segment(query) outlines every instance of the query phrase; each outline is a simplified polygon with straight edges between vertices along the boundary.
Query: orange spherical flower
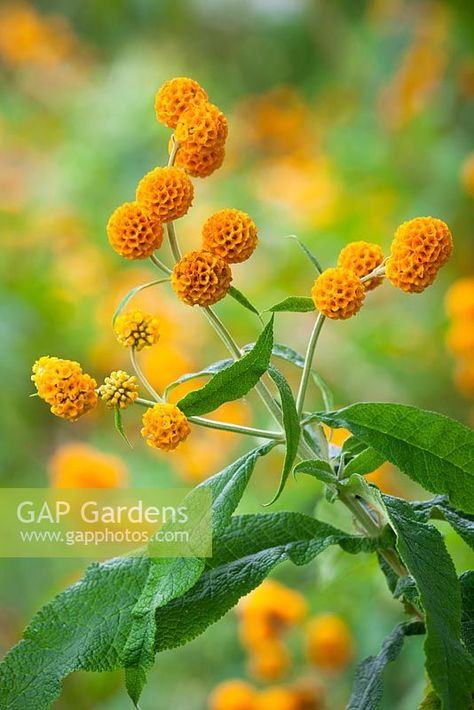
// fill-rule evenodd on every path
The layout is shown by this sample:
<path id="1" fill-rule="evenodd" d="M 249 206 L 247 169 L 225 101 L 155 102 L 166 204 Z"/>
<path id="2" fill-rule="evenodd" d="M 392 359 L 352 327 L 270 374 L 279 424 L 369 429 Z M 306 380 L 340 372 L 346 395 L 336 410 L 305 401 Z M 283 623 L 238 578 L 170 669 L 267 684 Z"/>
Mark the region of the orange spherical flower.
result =
<path id="1" fill-rule="evenodd" d="M 365 296 L 365 288 L 359 277 L 352 271 L 346 268 L 337 267 L 327 269 L 315 280 L 311 294 L 316 308 L 325 316 L 332 319 L 347 319 L 355 315 L 361 309 Z"/>
<path id="2" fill-rule="evenodd" d="M 366 276 L 383 263 L 384 259 L 383 251 L 379 245 L 362 241 L 357 241 L 349 244 L 341 250 L 336 266 L 351 270 L 360 278 Z M 372 290 L 383 282 L 383 277 L 377 277 L 363 283 L 366 290 Z"/>
<path id="3" fill-rule="evenodd" d="M 122 256 L 128 259 L 143 259 L 148 257 L 161 246 L 163 239 L 163 228 L 160 222 L 153 218 L 136 202 L 127 202 L 118 207 L 111 216 L 107 225 L 107 232 L 109 241 L 113 249 Z"/>
<path id="4" fill-rule="evenodd" d="M 288 653 L 286 648 L 282 642 L 277 638 L 273 638 L 261 644 L 251 653 L 248 667 L 250 675 L 257 680 L 264 682 L 271 682 L 280 679 L 288 669 L 290 664 Z"/>
<path id="5" fill-rule="evenodd" d="M 178 77 L 164 83 L 157 92 L 155 99 L 155 111 L 157 120 L 170 128 L 176 128 L 178 122 L 182 114 L 191 107 L 207 101 L 208 97 L 207 94 L 197 81 L 186 77 Z"/>
<path id="6" fill-rule="evenodd" d="M 452 318 L 461 319 L 465 320 L 470 319 L 474 320 L 474 277 L 463 277 L 456 280 L 450 288 L 447 293 L 445 301 L 445 309 L 448 315 Z"/>
<path id="7" fill-rule="evenodd" d="M 160 335 L 159 319 L 139 309 L 134 309 L 121 314 L 116 320 L 114 326 L 114 331 L 120 344 L 126 347 L 133 347 L 138 351 L 146 347 L 150 347 L 158 342 Z"/>
<path id="8" fill-rule="evenodd" d="M 321 614 L 310 622 L 307 629 L 307 653 L 309 661 L 316 666 L 325 670 L 338 671 L 345 669 L 353 658 L 354 650 L 352 636 L 345 622 L 338 616 L 334 614 Z"/>
<path id="9" fill-rule="evenodd" d="M 469 360 L 464 360 L 459 363 L 455 371 L 454 378 L 456 386 L 460 393 L 468 397 L 474 397 L 474 359 L 467 359 Z"/>
<path id="10" fill-rule="evenodd" d="M 148 173 L 140 180 L 136 192 L 136 199 L 140 206 L 154 219 L 164 223 L 172 221 L 185 215 L 191 206 L 194 195 L 194 188 L 189 178 L 184 171 L 176 167 L 157 167 Z"/>
<path id="11" fill-rule="evenodd" d="M 391 249 L 391 254 L 386 267 L 386 274 L 391 283 L 405 292 L 420 293 L 434 282 L 438 271 L 448 260 L 452 252 L 453 242 L 451 233 L 447 225 L 439 219 L 430 217 L 413 219 L 402 224 L 396 230 Z"/>
<path id="12" fill-rule="evenodd" d="M 172 404 L 166 403 L 156 403 L 153 408 L 147 410 L 142 418 L 143 426 L 141 432 L 142 436 L 146 439 L 149 446 L 166 451 L 174 450 L 179 444 L 187 438 L 191 431 L 189 423 L 186 417 L 178 407 Z"/>
<path id="13" fill-rule="evenodd" d="M 175 135 L 177 141 L 185 146 L 189 142 L 201 149 L 207 150 L 211 150 L 223 145 L 228 135 L 228 126 L 226 117 L 219 108 L 208 102 L 193 105 L 181 115 L 176 128 Z"/>
<path id="14" fill-rule="evenodd" d="M 137 378 L 122 370 L 114 371 L 105 378 L 104 382 L 99 388 L 99 393 L 102 400 L 106 402 L 107 406 L 113 408 L 118 407 L 122 409 L 128 407 L 137 399 L 139 388 Z"/>
<path id="15" fill-rule="evenodd" d="M 34 363 L 32 379 L 35 384 L 39 396 L 50 405 L 51 412 L 58 417 L 74 421 L 95 407 L 98 399 L 96 391 L 97 384 L 95 380 L 83 371 L 78 362 L 60 359 L 56 357 L 43 356 Z"/>
<path id="16" fill-rule="evenodd" d="M 242 211 L 235 209 L 223 209 L 211 215 L 203 226 L 202 233 L 202 244 L 204 249 L 217 255 L 228 263 L 239 263 L 248 259 L 256 248 L 258 242 L 257 227 L 249 215 Z"/>
<path id="17" fill-rule="evenodd" d="M 299 710 L 298 697 L 290 688 L 272 687 L 259 693 L 256 701 L 255 710 Z"/>
<path id="18" fill-rule="evenodd" d="M 210 306 L 223 298 L 228 291 L 232 280 L 231 270 L 227 263 L 217 256 L 206 251 L 193 251 L 183 256 L 173 269 L 171 280 L 173 288 L 180 300 L 189 305 Z"/>
<path id="19" fill-rule="evenodd" d="M 474 319 L 465 321 L 456 321 L 449 330 L 446 337 L 446 345 L 451 354 L 457 357 L 468 357 L 474 359 Z"/>
<path id="20" fill-rule="evenodd" d="M 238 680 L 230 680 L 222 683 L 215 688 L 209 697 L 208 704 L 209 710 L 254 710 L 257 694 L 254 688 L 244 681 Z"/>
<path id="21" fill-rule="evenodd" d="M 274 634 L 280 632 L 289 626 L 299 623 L 305 616 L 307 609 L 307 605 L 302 595 L 298 592 L 289 588 L 273 579 L 267 579 L 258 587 L 239 601 L 239 610 L 242 615 L 242 619 L 257 619 L 264 620 L 271 628 Z"/>
<path id="22" fill-rule="evenodd" d="M 178 150 L 176 155 L 175 162 L 176 166 L 181 168 L 187 173 L 193 177 L 206 178 L 222 166 L 225 156 L 225 149 L 223 145 L 219 145 L 210 150 L 202 149 L 195 142 L 189 141 L 185 145 L 181 145 Z"/>
<path id="23" fill-rule="evenodd" d="M 120 458 L 100 451 L 89 445 L 71 442 L 63 445 L 55 452 L 49 463 L 49 471 L 52 486 L 59 488 L 113 488 L 126 486 L 127 480 L 127 470 Z"/>

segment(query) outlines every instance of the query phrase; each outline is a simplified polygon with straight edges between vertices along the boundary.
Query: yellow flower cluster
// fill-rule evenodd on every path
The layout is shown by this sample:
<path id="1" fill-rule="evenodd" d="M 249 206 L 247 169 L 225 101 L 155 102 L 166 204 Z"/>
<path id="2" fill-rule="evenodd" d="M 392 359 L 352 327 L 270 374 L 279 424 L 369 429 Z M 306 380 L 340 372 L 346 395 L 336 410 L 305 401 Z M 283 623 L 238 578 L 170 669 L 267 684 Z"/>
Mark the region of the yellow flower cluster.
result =
<path id="1" fill-rule="evenodd" d="M 272 579 L 268 579 L 239 603 L 240 626 L 239 630 L 241 642 L 250 654 L 249 669 L 252 676 L 261 681 L 271 681 L 279 679 L 287 669 L 289 665 L 289 660 L 286 648 L 282 641 L 282 637 L 285 631 L 302 621 L 306 613 L 306 603 L 304 599 L 298 592 L 294 591 Z"/>
<path id="2" fill-rule="evenodd" d="M 304 679 L 289 686 L 275 686 L 259 691 L 250 684 L 244 681 L 236 679 L 226 681 L 220 684 L 214 689 L 209 698 L 208 705 L 209 710 L 321 710 L 325 707 L 323 687 L 314 682 Z"/>
<path id="3" fill-rule="evenodd" d="M 116 209 L 111 216 L 107 225 L 107 231 L 109 242 L 114 250 L 123 257 L 129 259 L 143 259 L 148 257 L 161 246 L 163 239 L 163 228 L 161 223 L 136 202 L 126 202 Z"/>
<path id="4" fill-rule="evenodd" d="M 78 362 L 48 356 L 44 356 L 35 362 L 33 369 L 32 379 L 35 384 L 39 397 L 48 403 L 54 415 L 72 421 L 76 420 L 96 406 L 98 398 L 96 392 L 97 382 L 83 371 Z"/>
<path id="5" fill-rule="evenodd" d="M 408 221 L 399 226 L 392 241 L 391 254 L 386 267 L 386 275 L 392 284 L 404 291 L 412 293 L 420 293 L 433 283 L 440 268 L 448 261 L 453 247 L 452 236 L 448 227 L 442 220 L 431 217 L 420 217 Z"/>
<path id="6" fill-rule="evenodd" d="M 189 423 L 186 417 L 180 409 L 173 404 L 167 403 L 156 403 L 153 408 L 147 410 L 143 417 L 143 427 L 141 431 L 142 436 L 146 439 L 149 446 L 165 451 L 169 451 L 173 450 L 183 441 L 187 438 L 191 431 Z"/>
<path id="7" fill-rule="evenodd" d="M 126 347 L 132 347 L 138 351 L 153 345 L 158 342 L 160 335 L 160 331 L 159 322 L 157 318 L 139 309 L 133 309 L 121 314 L 115 321 L 114 329 L 118 342 Z"/>
<path id="8" fill-rule="evenodd" d="M 310 621 L 307 628 L 307 650 L 308 660 L 317 667 L 327 671 L 343 671 L 352 660 L 354 653 L 354 646 L 350 631 L 343 619 L 334 614 L 321 614 Z"/>
<path id="9" fill-rule="evenodd" d="M 332 319 L 345 320 L 356 314 L 362 306 L 365 296 L 365 288 L 359 277 L 352 271 L 347 268 L 338 267 L 326 269 L 315 281 L 311 293 L 316 308 L 325 316 Z"/>
<path id="10" fill-rule="evenodd" d="M 456 385 L 460 392 L 469 397 L 474 397 L 474 277 L 464 277 L 455 282 L 447 293 L 445 304 L 446 311 L 450 320 L 450 326 L 446 340 L 448 349 L 457 361 L 455 376 Z"/>
<path id="11" fill-rule="evenodd" d="M 209 252 L 203 250 L 190 252 L 182 257 L 173 270 L 171 279 L 172 285 L 179 299 L 188 305 L 192 306 L 197 305 L 205 307 L 214 304 L 225 296 L 230 286 L 232 279 L 231 269 L 225 261 L 218 256 Z"/>
<path id="12" fill-rule="evenodd" d="M 183 77 L 179 77 L 165 83 L 156 94 L 155 107 L 157 119 L 169 127 L 175 129 L 175 139 L 178 143 L 178 148 L 174 163 L 193 177 L 207 177 L 222 165 L 225 153 L 225 143 L 228 133 L 227 119 L 220 109 L 208 101 L 207 93 L 196 81 Z M 170 152 L 174 146 L 173 141 L 170 145 Z"/>
<path id="13" fill-rule="evenodd" d="M 99 393 L 102 400 L 106 403 L 108 407 L 114 408 L 118 406 L 122 409 L 127 407 L 132 404 L 138 396 L 138 385 L 137 378 L 122 370 L 112 371 L 99 388 Z"/>

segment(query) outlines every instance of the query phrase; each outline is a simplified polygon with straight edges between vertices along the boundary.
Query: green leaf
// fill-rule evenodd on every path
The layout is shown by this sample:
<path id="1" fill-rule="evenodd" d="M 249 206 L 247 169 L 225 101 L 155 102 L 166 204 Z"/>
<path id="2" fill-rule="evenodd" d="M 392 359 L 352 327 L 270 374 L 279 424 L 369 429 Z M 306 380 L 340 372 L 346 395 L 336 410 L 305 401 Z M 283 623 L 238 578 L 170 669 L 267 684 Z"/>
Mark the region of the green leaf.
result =
<path id="1" fill-rule="evenodd" d="M 304 460 L 295 466 L 294 471 L 295 476 L 299 473 L 305 473 L 316 478 L 317 479 L 328 485 L 334 485 L 337 481 L 335 474 L 329 463 L 321 459 L 322 460 Z"/>
<path id="2" fill-rule="evenodd" d="M 167 386 L 164 391 L 164 396 L 166 400 L 173 389 L 182 384 L 192 380 L 208 376 L 211 376 L 227 368 L 234 363 L 234 359 L 224 359 L 211 364 L 201 370 L 191 373 L 187 373 L 183 375 L 169 384 Z"/>
<path id="3" fill-rule="evenodd" d="M 260 314 L 258 310 L 240 290 L 233 286 L 231 286 L 228 291 L 228 295 L 229 295 L 241 305 L 258 316 L 260 319 Z"/>
<path id="4" fill-rule="evenodd" d="M 114 326 L 117 318 L 132 299 L 141 291 L 148 288 L 165 282 L 169 282 L 170 278 L 164 278 L 152 281 L 138 286 L 132 289 L 123 297 L 113 315 L 112 322 L 112 326 Z"/>
<path id="5" fill-rule="evenodd" d="M 406 501 L 388 496 L 382 497 L 392 525 L 397 535 L 397 547 L 401 557 L 416 583 L 425 613 L 425 622 L 427 635 L 425 644 L 426 668 L 434 689 L 441 700 L 442 709 L 455 710 L 469 707 L 474 671 L 474 661 L 461 643 L 461 590 L 453 563 L 446 549 L 442 536 L 435 527 L 424 522 Z"/>
<path id="6" fill-rule="evenodd" d="M 315 310 L 315 306 L 312 298 L 306 297 L 289 297 L 267 309 L 271 312 L 309 312 Z"/>
<path id="7" fill-rule="evenodd" d="M 464 643 L 471 655 L 474 656 L 474 571 L 468 571 L 460 576 L 460 581 L 462 600 L 461 635 Z"/>
<path id="8" fill-rule="evenodd" d="M 120 405 L 116 405 L 114 409 L 114 425 L 116 429 L 131 449 L 133 447 L 126 434 L 123 427 Z"/>
<path id="9" fill-rule="evenodd" d="M 190 393 L 178 402 L 178 406 L 186 416 L 195 416 L 207 413 L 216 409 L 226 402 L 239 399 L 246 395 L 258 382 L 269 366 L 273 342 L 273 317 L 266 325 L 252 350 L 239 360 L 235 361 L 232 365 L 214 375 L 211 380 L 198 390 Z"/>
<path id="10" fill-rule="evenodd" d="M 398 625 L 384 641 L 380 652 L 375 656 L 370 656 L 358 666 L 356 673 L 352 695 L 346 710 L 377 710 L 380 706 L 383 688 L 382 683 L 384 670 L 387 664 L 396 660 L 402 648 L 405 637 L 424 633 L 424 626 L 420 623 L 403 623 Z"/>
<path id="11" fill-rule="evenodd" d="M 344 468 L 344 476 L 346 477 L 356 473 L 361 475 L 365 475 L 372 472 L 381 466 L 386 461 L 385 457 L 370 447 L 366 447 L 363 451 L 358 454 L 351 459 Z"/>
<path id="12" fill-rule="evenodd" d="M 287 381 L 279 371 L 271 365 L 268 371 L 270 376 L 275 383 L 279 391 L 282 407 L 283 423 L 285 434 L 285 443 L 286 447 L 284 464 L 279 485 L 277 490 L 273 498 L 267 505 L 274 503 L 279 497 L 283 490 L 294 463 L 298 450 L 301 433 L 301 428 L 294 398 L 290 387 Z"/>
<path id="13" fill-rule="evenodd" d="M 0 666 L 0 707 L 4 710 L 46 710 L 60 695 L 62 678 L 76 670 L 113 671 L 122 666 L 121 651 L 129 635 L 133 619 L 132 612 L 146 582 L 151 560 L 143 557 L 124 557 L 91 566 L 82 579 L 39 610 L 25 633 L 24 638 L 5 658 Z M 288 559 L 297 564 L 305 564 L 330 545 L 338 544 L 351 553 L 373 550 L 378 542 L 345 533 L 307 516 L 289 513 L 234 517 L 215 542 L 215 555 L 206 561 L 206 570 L 195 585 L 185 594 L 157 610 L 157 650 L 178 646 L 201 633 L 236 603 L 238 599 L 259 584 L 276 564 Z M 136 672 L 127 674 L 132 693 L 140 690 L 141 681 Z M 219 488 L 223 500 L 227 500 L 226 487 L 220 481 Z"/>
<path id="14" fill-rule="evenodd" d="M 446 497 L 438 496 L 428 501 L 410 503 L 413 509 L 427 521 L 430 517 L 441 517 L 446 520 L 464 541 L 474 550 L 474 516 L 462 513 L 448 505 Z"/>
<path id="15" fill-rule="evenodd" d="M 277 357 L 293 364 L 302 369 L 305 361 L 304 357 L 288 346 L 276 343 L 275 343 L 272 350 L 272 354 Z M 320 391 L 325 409 L 329 410 L 333 408 L 333 398 L 331 390 L 320 375 L 315 371 L 311 369 L 311 373 L 313 380 Z"/>
<path id="16" fill-rule="evenodd" d="M 208 626 L 217 621 L 245 595 L 260 584 L 275 566 L 288 559 L 298 565 L 305 565 L 331 545 L 338 544 L 350 553 L 373 551 L 378 541 L 348 534 L 308 516 L 295 513 L 268 513 L 255 515 L 235 516 L 216 544 L 214 556 L 208 560 L 206 570 L 194 587 L 182 597 L 157 610 L 157 650 L 161 651 L 179 646 L 202 634 Z"/>
<path id="17" fill-rule="evenodd" d="M 154 647 L 156 632 L 155 612 L 157 608 L 182 595 L 197 581 L 204 568 L 204 560 L 195 558 L 152 558 L 146 583 L 132 613 L 133 621 L 129 636 L 123 649 L 122 656 L 124 667 L 132 669 L 129 683 L 133 691 L 132 700 L 137 704 L 146 676 L 146 670 L 150 668 L 154 661 Z M 268 452 L 272 445 L 265 445 L 247 453 L 216 475 L 202 483 L 189 493 L 183 502 L 190 506 L 197 490 L 210 489 L 212 496 L 212 518 L 213 536 L 218 535 L 228 523 L 245 490 L 258 458 Z"/>
<path id="18" fill-rule="evenodd" d="M 305 255 L 317 270 L 319 274 L 323 274 L 323 270 L 319 262 L 316 258 L 299 238 L 295 235 L 289 235 L 289 238 L 294 239 L 298 245 Z"/>
<path id="19" fill-rule="evenodd" d="M 474 432 L 458 422 L 443 415 L 411 406 L 385 403 L 358 403 L 337 411 L 318 414 L 319 419 L 331 426 L 347 428 L 358 438 L 365 442 L 409 476 L 429 491 L 448 494 L 455 506 L 470 513 L 474 513 Z"/>
<path id="20" fill-rule="evenodd" d="M 428 686 L 425 696 L 420 706 L 419 705 L 419 710 L 441 710 L 441 703 L 436 693 L 432 690 L 431 686 Z"/>

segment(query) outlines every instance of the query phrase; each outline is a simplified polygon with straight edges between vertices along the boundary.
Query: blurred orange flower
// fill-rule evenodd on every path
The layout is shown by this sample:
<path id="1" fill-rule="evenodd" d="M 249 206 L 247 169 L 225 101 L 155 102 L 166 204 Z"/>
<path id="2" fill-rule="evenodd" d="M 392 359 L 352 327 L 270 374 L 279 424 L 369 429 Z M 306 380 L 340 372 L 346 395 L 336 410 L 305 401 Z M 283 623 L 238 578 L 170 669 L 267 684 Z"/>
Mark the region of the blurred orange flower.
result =
<path id="1" fill-rule="evenodd" d="M 104 453 L 90 445 L 79 443 L 69 442 L 58 448 L 49 461 L 49 471 L 51 486 L 59 488 L 109 488 L 122 487 L 127 485 L 128 474 L 126 466 L 118 457 Z"/>

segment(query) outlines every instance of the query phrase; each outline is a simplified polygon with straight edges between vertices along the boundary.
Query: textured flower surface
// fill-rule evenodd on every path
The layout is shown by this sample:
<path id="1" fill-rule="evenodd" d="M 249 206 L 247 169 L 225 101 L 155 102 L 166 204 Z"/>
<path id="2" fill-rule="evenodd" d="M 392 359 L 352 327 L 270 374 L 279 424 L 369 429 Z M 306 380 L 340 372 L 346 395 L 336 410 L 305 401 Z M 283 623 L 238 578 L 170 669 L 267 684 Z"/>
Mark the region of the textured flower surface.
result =
<path id="1" fill-rule="evenodd" d="M 193 177 L 198 177 L 203 178 L 207 177 L 222 166 L 225 156 L 225 150 L 224 145 L 219 145 L 212 149 L 208 150 L 202 148 L 193 141 L 189 141 L 184 145 L 180 146 L 176 156 L 175 162 L 176 166 L 180 167 Z"/>
<path id="2" fill-rule="evenodd" d="M 343 268 L 351 270 L 360 278 L 365 276 L 381 265 L 384 259 L 383 251 L 379 245 L 362 241 L 358 241 L 350 243 L 342 249 L 338 257 L 337 266 Z M 366 290 L 372 290 L 383 282 L 383 277 L 377 277 L 363 283 Z"/>
<path id="3" fill-rule="evenodd" d="M 74 421 L 92 409 L 97 403 L 98 398 L 95 390 L 97 386 L 96 381 L 83 371 L 79 363 L 74 361 L 66 360 L 55 357 L 44 356 L 35 362 L 33 369 L 32 379 L 36 386 L 38 395 L 49 404 L 53 414 L 62 418 Z"/>
<path id="4" fill-rule="evenodd" d="M 179 218 L 186 214 L 191 206 L 194 195 L 194 188 L 189 178 L 184 171 L 176 167 L 157 167 L 145 175 L 138 184 L 136 192 L 136 200 L 143 209 L 150 214 L 152 219 L 165 223 Z"/>
<path id="5" fill-rule="evenodd" d="M 223 209 L 210 216 L 203 226 L 202 235 L 202 244 L 204 249 L 215 254 L 228 263 L 239 263 L 248 259 L 255 249 L 258 243 L 257 228 L 254 222 L 245 212 L 235 209 Z"/>
<path id="6" fill-rule="evenodd" d="M 127 482 L 127 470 L 120 458 L 103 452 L 89 445 L 75 442 L 70 442 L 63 445 L 56 450 L 49 463 L 49 471 L 52 486 L 60 488 L 113 488 L 125 486 Z"/>
<path id="7" fill-rule="evenodd" d="M 344 620 L 335 614 L 323 614 L 310 621 L 307 630 L 307 650 L 308 660 L 316 666 L 328 670 L 343 670 L 352 660 L 354 653 L 352 636 Z"/>
<path id="8" fill-rule="evenodd" d="M 122 314 L 115 320 L 114 330 L 120 344 L 126 347 L 132 347 L 138 350 L 154 345 L 158 342 L 160 335 L 160 330 L 158 318 L 139 309 L 133 309 Z"/>
<path id="9" fill-rule="evenodd" d="M 365 288 L 359 277 L 352 271 L 346 268 L 337 267 L 325 270 L 315 281 L 311 292 L 314 303 L 317 309 L 328 318 L 344 320 L 353 316 L 361 309 L 365 296 Z"/>
<path id="10" fill-rule="evenodd" d="M 153 218 L 136 202 L 127 202 L 118 207 L 111 216 L 107 225 L 107 232 L 109 241 L 113 249 L 122 256 L 128 259 L 143 259 L 149 257 L 155 250 L 160 248 L 163 240 L 163 228 L 160 222 Z"/>
<path id="11" fill-rule="evenodd" d="M 102 400 L 106 402 L 107 406 L 125 408 L 132 404 L 138 396 L 139 389 L 137 379 L 134 375 L 130 375 L 123 370 L 113 371 L 105 378 L 104 383 L 100 386 L 99 391 Z"/>
<path id="12" fill-rule="evenodd" d="M 386 267 L 386 274 L 391 283 L 405 292 L 420 293 L 433 283 L 439 270 L 447 261 L 451 254 L 453 246 L 452 236 L 448 227 L 442 220 L 431 217 L 419 217 L 406 222 L 399 226 L 395 233 L 391 249 L 391 254 Z"/>
<path id="13" fill-rule="evenodd" d="M 218 107 L 210 103 L 207 102 L 195 104 L 181 115 L 176 128 L 175 135 L 178 142 L 185 145 L 189 141 L 203 149 L 210 150 L 223 145 L 228 135 L 228 125 L 226 117 Z"/>
<path id="14" fill-rule="evenodd" d="M 157 120 L 170 128 L 176 128 L 178 122 L 182 114 L 191 107 L 207 101 L 207 94 L 197 81 L 186 77 L 178 77 L 164 83 L 157 92 L 155 99 L 155 111 Z"/>
<path id="15" fill-rule="evenodd" d="M 189 305 L 210 306 L 224 297 L 229 289 L 232 279 L 232 274 L 229 265 L 219 257 L 206 251 L 193 251 L 183 256 L 181 260 L 174 267 L 171 279 L 173 288 L 180 300 Z"/>
<path id="16" fill-rule="evenodd" d="M 153 408 L 147 410 L 143 417 L 143 427 L 141 431 L 143 437 L 147 440 L 147 444 L 152 447 L 165 451 L 169 451 L 173 450 L 183 441 L 187 438 L 190 433 L 190 426 L 186 417 L 178 407 L 169 403 L 156 403 Z"/>

